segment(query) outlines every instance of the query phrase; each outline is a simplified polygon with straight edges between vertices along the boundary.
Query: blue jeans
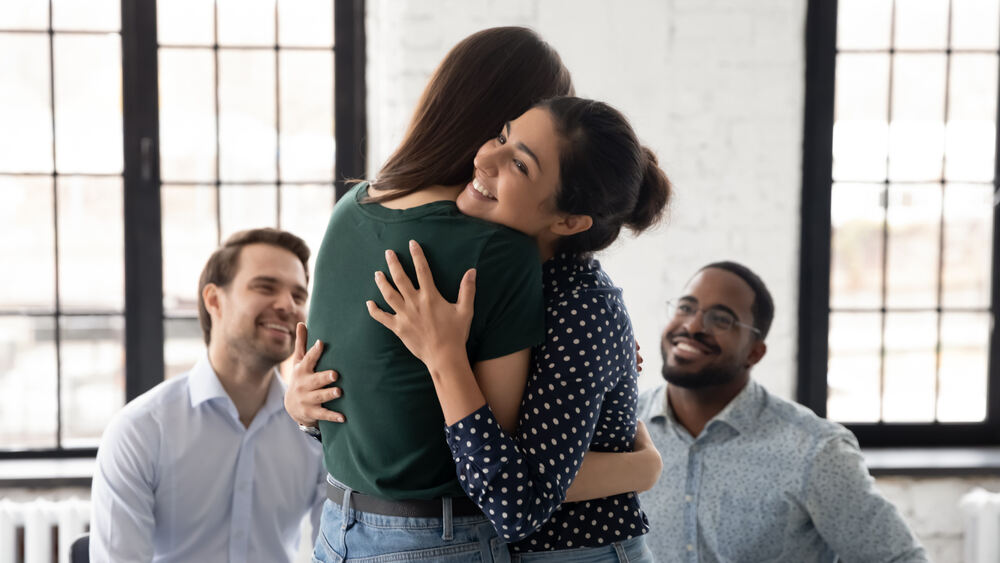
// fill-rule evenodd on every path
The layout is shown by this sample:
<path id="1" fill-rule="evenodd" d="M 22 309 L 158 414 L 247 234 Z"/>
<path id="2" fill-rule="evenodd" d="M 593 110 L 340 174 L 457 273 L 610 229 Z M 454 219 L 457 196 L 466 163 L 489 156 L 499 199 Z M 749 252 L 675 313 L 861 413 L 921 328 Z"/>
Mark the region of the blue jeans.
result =
<path id="1" fill-rule="evenodd" d="M 360 512 L 350 508 L 350 489 L 346 487 L 345 500 L 338 504 L 328 499 L 324 505 L 320 526 L 313 552 L 313 563 L 354 563 L 415 562 L 480 563 L 509 563 L 510 559 L 506 545 L 499 539 L 491 524 L 484 516 L 452 517 L 449 503 L 444 503 L 442 518 L 416 518 L 389 516 Z"/>
<path id="2" fill-rule="evenodd" d="M 654 563 L 655 559 L 645 542 L 645 535 L 602 547 L 570 549 L 511 554 L 511 563 L 532 562 L 603 563 Z"/>

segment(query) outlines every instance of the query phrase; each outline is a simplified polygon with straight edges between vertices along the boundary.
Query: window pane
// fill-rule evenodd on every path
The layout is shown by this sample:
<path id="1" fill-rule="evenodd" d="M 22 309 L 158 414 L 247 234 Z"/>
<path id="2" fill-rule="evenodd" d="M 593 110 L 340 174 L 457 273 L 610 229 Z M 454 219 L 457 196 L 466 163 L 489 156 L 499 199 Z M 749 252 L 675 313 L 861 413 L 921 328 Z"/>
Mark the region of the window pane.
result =
<path id="1" fill-rule="evenodd" d="M 837 8 L 838 16 L 838 48 L 846 48 L 888 49 L 890 40 L 892 0 L 839 0 Z"/>
<path id="2" fill-rule="evenodd" d="M 883 401 L 883 420 L 889 422 L 929 422 L 935 419 L 935 385 L 937 322 L 937 313 L 890 313 L 886 314 L 885 343 L 886 350 L 885 365 L 885 383 Z"/>
<path id="3" fill-rule="evenodd" d="M 57 35 L 55 39 L 55 77 L 57 170 L 61 173 L 75 172 L 86 173 L 122 173 L 122 140 L 121 71 L 120 36 L 110 34 L 101 36 L 71 35 Z"/>
<path id="4" fill-rule="evenodd" d="M 18 29 L 43 30 L 48 28 L 48 15 L 49 3 L 36 0 L 6 0 L 0 3 L 0 29 Z"/>
<path id="5" fill-rule="evenodd" d="M 311 272 L 334 205 L 334 190 L 332 186 L 283 186 L 280 191 L 281 201 L 281 212 L 280 220 L 281 228 L 297 235 L 305 240 L 312 252 L 312 259 L 309 264 Z"/>
<path id="6" fill-rule="evenodd" d="M 52 20 L 54 30 L 93 31 L 117 31 L 121 29 L 120 0 L 88 0 L 84 2 L 77 0 L 55 0 L 53 4 Z"/>
<path id="7" fill-rule="evenodd" d="M 64 447 L 94 447 L 98 445 L 101 434 L 111 418 L 124 404 L 124 318 L 116 316 L 106 317 L 60 317 L 60 361 L 62 372 L 62 438 Z"/>
<path id="8" fill-rule="evenodd" d="M 41 448 L 56 448 L 57 416 L 56 386 L 57 376 L 56 353 L 54 342 L 54 319 L 50 317 L 0 317 L 0 346 L 4 351 L 0 356 L 0 420 L 0 449 Z"/>
<path id="9" fill-rule="evenodd" d="M 895 0 L 895 13 L 896 17 L 895 34 L 895 48 L 946 48 L 947 42 L 948 0 Z"/>
<path id="10" fill-rule="evenodd" d="M 890 149 L 889 176 L 894 180 L 931 181 L 941 178 L 944 138 L 945 55 L 896 55 L 894 63 L 893 81 L 892 120 L 890 128 Z"/>
<path id="11" fill-rule="evenodd" d="M 993 238 L 993 190 L 991 185 L 972 185 L 950 184 L 945 187 L 944 211 L 945 215 L 943 287 L 942 303 L 946 307 L 975 307 L 988 308 L 990 303 L 991 257 L 991 246 Z"/>
<path id="12" fill-rule="evenodd" d="M 937 307 L 937 300 L 941 207 L 941 186 L 937 184 L 915 185 L 890 185 L 887 215 L 889 232 L 887 255 L 887 305 L 891 307 Z"/>
<path id="13" fill-rule="evenodd" d="M 979 181 L 988 182 L 993 179 L 996 129 L 995 118 L 997 103 L 997 71 L 998 63 L 996 55 L 953 55 L 951 62 L 949 98 L 949 114 L 947 126 L 945 174 L 948 179 L 960 181 Z"/>
<path id="14" fill-rule="evenodd" d="M 159 49 L 159 65 L 161 172 L 164 181 L 191 181 L 214 182 L 216 178 L 215 66 L 213 52 L 208 50 Z"/>
<path id="15" fill-rule="evenodd" d="M 998 36 L 1000 36 L 1000 3 L 996 0 L 952 0 L 952 35 L 951 39 L 952 47 L 959 48 L 977 48 L 996 49 L 998 45 Z"/>
<path id="16" fill-rule="evenodd" d="M 263 227 L 275 227 L 277 218 L 277 188 L 273 186 L 254 186 L 233 185 L 220 187 L 220 218 L 221 240 L 224 241 L 234 233 L 242 230 Z"/>
<path id="17" fill-rule="evenodd" d="M 938 401 L 938 419 L 947 422 L 979 422 L 985 420 L 986 412 L 988 361 L 988 346 L 990 327 L 990 315 L 986 313 L 977 314 L 961 313 L 943 313 L 942 318 L 942 347 L 940 381 L 940 393 Z"/>
<path id="18" fill-rule="evenodd" d="M 308 46 L 333 46 L 334 14 L 332 0 L 278 0 L 279 12 L 279 41 L 281 45 Z"/>
<path id="19" fill-rule="evenodd" d="M 62 310 L 77 310 L 122 311 L 124 306 L 123 269 L 124 252 L 122 179 L 118 178 L 60 177 L 58 183 L 59 288 Z"/>
<path id="20" fill-rule="evenodd" d="M 0 34 L 0 53 L 4 54 L 0 59 L 0 171 L 15 172 L 52 172 L 52 133 L 48 37 L 44 35 Z"/>
<path id="21" fill-rule="evenodd" d="M 217 246 L 216 188 L 212 186 L 164 186 L 161 190 L 161 199 L 164 309 L 167 314 L 196 314 L 199 276 L 207 260 Z"/>
<path id="22" fill-rule="evenodd" d="M 835 118 L 833 148 L 833 177 L 838 180 L 882 181 L 886 177 L 888 89 L 889 73 L 889 56 L 881 54 L 842 54 L 837 57 L 835 104 Z"/>
<path id="23" fill-rule="evenodd" d="M 879 420 L 879 393 L 881 326 L 881 315 L 877 313 L 830 313 L 828 376 L 828 415 L 830 419 L 845 422 L 874 422 Z"/>
<path id="24" fill-rule="evenodd" d="M 0 309 L 17 309 L 55 311 L 55 251 L 52 193 L 52 179 L 32 177 L 0 177 L 0 263 L 17 275 L 0 275 Z"/>
<path id="25" fill-rule="evenodd" d="M 201 327 L 197 318 L 186 319 L 166 319 L 164 323 L 165 341 L 164 346 L 165 368 L 165 378 L 168 379 L 189 371 L 200 358 L 205 355 L 206 347 L 204 343 Z"/>
<path id="26" fill-rule="evenodd" d="M 217 0 L 218 10 L 218 32 L 220 45 L 273 45 L 275 41 L 275 0 Z"/>
<path id="27" fill-rule="evenodd" d="M 830 302 L 831 308 L 860 307 L 882 307 L 883 222 L 884 210 L 882 202 L 885 187 L 881 184 L 840 184 L 833 185 L 831 197 L 832 255 L 831 260 L 831 289 Z"/>
<path id="28" fill-rule="evenodd" d="M 281 178 L 287 181 L 332 181 L 334 161 L 333 70 L 333 53 L 329 52 L 281 51 L 280 56 L 281 120 L 280 131 Z"/>
<path id="29" fill-rule="evenodd" d="M 219 53 L 220 63 L 219 73 L 221 166 L 221 176 L 224 181 L 274 181 L 276 164 L 275 99 L 275 58 L 273 52 L 241 51 L 224 51 Z"/>
<path id="30" fill-rule="evenodd" d="M 157 38 L 160 45 L 212 45 L 214 41 L 214 2 L 203 0 L 161 0 L 157 2 Z"/>

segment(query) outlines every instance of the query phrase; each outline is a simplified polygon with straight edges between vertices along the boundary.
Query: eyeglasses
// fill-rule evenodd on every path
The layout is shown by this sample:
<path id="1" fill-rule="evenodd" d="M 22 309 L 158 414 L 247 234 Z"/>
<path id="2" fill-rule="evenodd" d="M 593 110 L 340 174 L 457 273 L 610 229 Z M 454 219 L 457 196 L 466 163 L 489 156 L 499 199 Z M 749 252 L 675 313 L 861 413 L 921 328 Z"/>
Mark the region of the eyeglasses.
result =
<path id="1" fill-rule="evenodd" d="M 669 319 L 690 319 L 700 311 L 702 312 L 702 323 L 706 333 L 725 332 L 737 326 L 748 329 L 759 336 L 762 334 L 760 330 L 751 325 L 739 322 L 734 315 L 723 309 L 715 308 L 701 309 L 692 301 L 686 299 L 666 301 Z"/>

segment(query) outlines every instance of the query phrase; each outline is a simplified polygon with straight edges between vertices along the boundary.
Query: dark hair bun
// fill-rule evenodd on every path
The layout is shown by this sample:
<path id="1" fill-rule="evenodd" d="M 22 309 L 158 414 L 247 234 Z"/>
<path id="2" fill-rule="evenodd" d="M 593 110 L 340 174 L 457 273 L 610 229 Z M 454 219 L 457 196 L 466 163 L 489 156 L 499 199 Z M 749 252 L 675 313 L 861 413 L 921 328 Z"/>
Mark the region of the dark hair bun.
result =
<path id="1" fill-rule="evenodd" d="M 672 192 L 672 186 L 664 171 L 659 167 L 656 155 L 647 147 L 643 146 L 642 150 L 645 160 L 644 170 L 636 206 L 626 222 L 626 226 L 636 232 L 640 232 L 654 225 L 661 219 Z"/>

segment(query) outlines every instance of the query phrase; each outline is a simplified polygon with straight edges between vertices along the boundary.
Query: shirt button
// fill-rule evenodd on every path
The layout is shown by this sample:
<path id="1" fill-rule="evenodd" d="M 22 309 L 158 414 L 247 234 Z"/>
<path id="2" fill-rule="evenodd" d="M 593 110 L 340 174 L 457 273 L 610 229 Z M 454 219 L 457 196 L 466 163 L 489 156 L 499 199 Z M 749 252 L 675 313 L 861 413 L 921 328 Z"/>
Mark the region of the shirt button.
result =
<path id="1" fill-rule="evenodd" d="M 692 552 L 690 551 L 694 551 L 694 547 L 692 544 L 688 544 L 686 547 L 687 551 Z"/>
<path id="2" fill-rule="evenodd" d="M 685 495 L 685 497 L 684 497 L 686 502 L 691 502 L 693 499 L 692 495 Z"/>

